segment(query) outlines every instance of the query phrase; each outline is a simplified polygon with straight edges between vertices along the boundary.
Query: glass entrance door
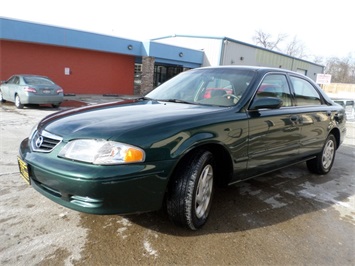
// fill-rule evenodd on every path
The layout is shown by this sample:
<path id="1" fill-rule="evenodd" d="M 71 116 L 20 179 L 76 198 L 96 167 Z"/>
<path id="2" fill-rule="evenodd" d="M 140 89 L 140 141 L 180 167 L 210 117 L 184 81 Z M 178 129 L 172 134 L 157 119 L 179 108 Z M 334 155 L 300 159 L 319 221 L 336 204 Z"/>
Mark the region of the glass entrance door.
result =
<path id="1" fill-rule="evenodd" d="M 182 66 L 178 66 L 174 65 L 175 66 L 167 65 L 155 65 L 154 70 L 154 87 L 156 87 L 173 77 L 180 73 L 184 70 Z"/>

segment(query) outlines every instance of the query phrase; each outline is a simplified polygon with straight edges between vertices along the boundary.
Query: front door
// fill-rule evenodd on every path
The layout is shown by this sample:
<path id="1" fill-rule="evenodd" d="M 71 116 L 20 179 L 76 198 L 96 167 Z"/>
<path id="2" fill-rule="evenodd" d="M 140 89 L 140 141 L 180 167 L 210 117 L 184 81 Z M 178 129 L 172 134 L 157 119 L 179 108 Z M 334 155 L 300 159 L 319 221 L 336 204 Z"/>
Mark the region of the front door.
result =
<path id="1" fill-rule="evenodd" d="M 4 99 L 7 100 L 14 101 L 13 94 L 14 96 L 13 92 L 15 88 L 15 84 L 19 84 L 19 78 L 16 76 L 14 76 L 12 77 L 4 83 L 2 85 L 2 94 Z"/>
<path id="2" fill-rule="evenodd" d="M 264 172 L 270 170 L 274 170 L 283 166 L 298 157 L 299 152 L 301 125 L 301 119 L 296 112 L 292 114 L 292 99 L 289 86 L 286 75 L 280 74 L 268 74 L 263 80 L 256 93 L 255 98 L 266 97 L 275 97 L 280 98 L 283 102 L 281 108 L 277 109 L 262 109 L 255 111 L 249 111 L 249 128 L 248 171 L 248 177 L 258 175 L 259 172 Z"/>

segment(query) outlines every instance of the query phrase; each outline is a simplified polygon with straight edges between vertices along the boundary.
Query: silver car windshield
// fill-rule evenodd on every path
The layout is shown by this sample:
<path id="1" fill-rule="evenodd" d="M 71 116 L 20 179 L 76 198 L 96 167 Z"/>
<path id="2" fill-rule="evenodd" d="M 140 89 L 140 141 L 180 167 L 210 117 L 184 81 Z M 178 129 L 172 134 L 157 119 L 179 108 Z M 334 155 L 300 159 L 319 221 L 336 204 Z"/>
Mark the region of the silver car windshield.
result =
<path id="1" fill-rule="evenodd" d="M 163 101 L 181 102 L 195 104 L 201 104 L 221 106 L 232 106 L 238 103 L 251 82 L 256 72 L 249 70 L 226 68 L 217 69 L 211 68 L 206 68 L 204 69 L 197 69 L 184 72 L 164 83 L 151 92 L 146 95 L 147 98 Z"/>

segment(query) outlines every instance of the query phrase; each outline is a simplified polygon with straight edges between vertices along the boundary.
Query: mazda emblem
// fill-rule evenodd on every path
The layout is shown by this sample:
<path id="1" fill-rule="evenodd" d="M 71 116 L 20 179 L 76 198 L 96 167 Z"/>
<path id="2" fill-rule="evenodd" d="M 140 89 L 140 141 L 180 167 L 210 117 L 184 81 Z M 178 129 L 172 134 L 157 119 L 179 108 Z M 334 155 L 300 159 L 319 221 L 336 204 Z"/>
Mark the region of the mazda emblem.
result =
<path id="1" fill-rule="evenodd" d="M 41 136 L 39 136 L 36 141 L 35 144 L 37 148 L 40 148 L 43 142 L 43 137 Z"/>

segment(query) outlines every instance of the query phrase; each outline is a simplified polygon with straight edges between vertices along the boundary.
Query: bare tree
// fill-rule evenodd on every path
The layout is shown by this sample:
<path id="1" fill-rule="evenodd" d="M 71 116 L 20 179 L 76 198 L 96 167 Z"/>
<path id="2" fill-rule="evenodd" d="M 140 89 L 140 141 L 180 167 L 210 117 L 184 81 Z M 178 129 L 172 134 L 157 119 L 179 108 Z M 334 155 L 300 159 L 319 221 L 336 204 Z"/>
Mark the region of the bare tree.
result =
<path id="1" fill-rule="evenodd" d="M 253 36 L 253 40 L 255 44 L 264 48 L 271 50 L 275 50 L 280 51 L 280 49 L 278 47 L 279 43 L 283 41 L 287 36 L 287 34 L 279 34 L 275 40 L 272 40 L 272 35 L 263 31 L 260 29 L 256 31 L 255 30 L 255 35 Z"/>
<path id="2" fill-rule="evenodd" d="M 305 53 L 305 46 L 303 42 L 298 39 L 296 35 L 295 35 L 291 42 L 288 43 L 284 52 L 288 55 L 295 57 L 302 58 L 306 58 L 307 56 Z"/>
<path id="3" fill-rule="evenodd" d="M 305 59 L 307 56 L 305 52 L 306 50 L 305 46 L 302 41 L 297 38 L 295 35 L 291 42 L 284 44 L 286 45 L 283 46 L 287 48 L 282 49 L 278 46 L 281 44 L 285 42 L 288 36 L 287 34 L 281 33 L 275 38 L 277 39 L 273 39 L 272 35 L 259 29 L 259 30 L 255 31 L 255 35 L 253 36 L 253 40 L 255 44 L 264 48 L 271 50 L 275 50 L 286 54 L 292 56 Z"/>
<path id="4" fill-rule="evenodd" d="M 315 62 L 313 63 L 324 65 L 324 59 L 325 61 L 324 57 L 316 55 L 313 55 L 312 58 L 312 62 Z"/>
<path id="5" fill-rule="evenodd" d="M 332 82 L 337 83 L 355 83 L 355 62 L 349 53 L 349 56 L 344 58 L 332 57 L 327 59 L 326 63 L 325 72 L 332 75 Z"/>

